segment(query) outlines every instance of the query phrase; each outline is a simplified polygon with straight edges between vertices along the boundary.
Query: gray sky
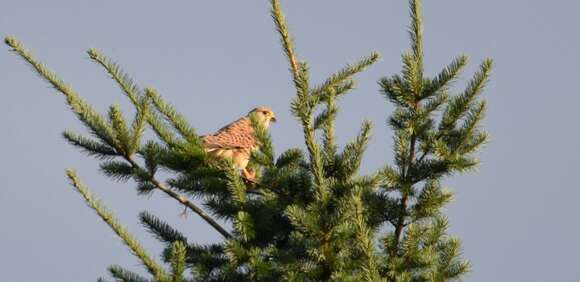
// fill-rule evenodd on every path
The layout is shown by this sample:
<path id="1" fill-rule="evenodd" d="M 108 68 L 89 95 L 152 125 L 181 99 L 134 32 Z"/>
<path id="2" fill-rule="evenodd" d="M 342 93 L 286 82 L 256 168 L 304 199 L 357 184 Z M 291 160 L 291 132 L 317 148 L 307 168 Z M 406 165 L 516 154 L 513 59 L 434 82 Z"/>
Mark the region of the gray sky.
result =
<path id="1" fill-rule="evenodd" d="M 492 57 L 497 64 L 485 95 L 490 105 L 485 124 L 493 140 L 482 152 L 480 172 L 450 179 L 446 184 L 456 192 L 456 201 L 448 207 L 452 233 L 463 239 L 464 257 L 473 261 L 473 271 L 464 281 L 578 281 L 580 244 L 578 168 L 580 162 L 577 108 L 580 102 L 576 87 L 580 74 L 578 1 L 500 0 L 474 1 L 424 1 L 426 69 L 432 75 L 458 54 L 471 55 L 470 65 L 457 85 L 463 87 L 483 58 Z M 194 124 L 200 133 L 210 132 L 261 104 L 272 105 L 280 120 L 271 130 L 277 153 L 301 142 L 300 128 L 287 109 L 293 94 L 287 64 L 280 47 L 265 0 L 235 1 L 18 1 L 0 0 L 0 36 L 14 35 L 96 107 L 104 111 L 110 103 L 119 103 L 126 110 L 131 109 L 112 80 L 83 53 L 94 46 L 121 63 L 141 86 L 154 86 Z M 150 197 L 137 197 L 133 185 L 114 183 L 97 172 L 97 163 L 66 144 L 59 135 L 65 128 L 83 130 L 60 97 L 5 46 L 0 47 L 0 80 L 2 87 L 0 155 L 0 262 L 3 281 L 94 281 L 112 263 L 140 271 L 138 263 L 111 231 L 66 183 L 64 168 L 75 167 L 82 179 L 155 256 L 162 247 L 138 224 L 137 213 L 146 209 L 170 222 L 199 243 L 219 240 L 219 236 L 192 213 L 186 220 L 178 217 L 181 210 L 174 201 L 158 193 Z M 383 59 L 358 77 L 358 88 L 342 100 L 337 132 L 342 143 L 355 135 L 363 119 L 371 119 L 376 124 L 363 169 L 368 172 L 392 161 L 391 133 L 384 123 L 393 108 L 378 93 L 377 79 L 400 71 L 400 53 L 407 48 L 407 0 L 317 1 L 296 0 L 283 3 L 300 58 L 309 60 L 314 81 L 319 81 L 345 64 L 373 51 L 380 51 Z"/>

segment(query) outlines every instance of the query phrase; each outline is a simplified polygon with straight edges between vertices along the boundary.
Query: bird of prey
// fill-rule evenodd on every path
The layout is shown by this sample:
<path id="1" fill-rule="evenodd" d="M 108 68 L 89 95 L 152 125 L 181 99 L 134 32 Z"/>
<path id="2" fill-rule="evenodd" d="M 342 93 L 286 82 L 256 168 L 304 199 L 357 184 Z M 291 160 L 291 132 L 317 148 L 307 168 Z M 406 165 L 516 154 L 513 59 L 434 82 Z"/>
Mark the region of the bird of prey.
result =
<path id="1" fill-rule="evenodd" d="M 250 116 L 254 114 L 259 123 L 264 129 L 268 128 L 271 122 L 276 122 L 276 117 L 272 110 L 266 106 L 260 106 L 252 110 L 245 116 L 223 127 L 213 134 L 202 136 L 204 150 L 211 155 L 221 158 L 227 158 L 232 160 L 235 168 L 241 171 L 243 177 L 249 181 L 253 182 L 255 178 L 255 172 L 251 172 L 246 168 L 253 150 L 257 149 L 259 145 L 255 137 L 251 122 Z"/>

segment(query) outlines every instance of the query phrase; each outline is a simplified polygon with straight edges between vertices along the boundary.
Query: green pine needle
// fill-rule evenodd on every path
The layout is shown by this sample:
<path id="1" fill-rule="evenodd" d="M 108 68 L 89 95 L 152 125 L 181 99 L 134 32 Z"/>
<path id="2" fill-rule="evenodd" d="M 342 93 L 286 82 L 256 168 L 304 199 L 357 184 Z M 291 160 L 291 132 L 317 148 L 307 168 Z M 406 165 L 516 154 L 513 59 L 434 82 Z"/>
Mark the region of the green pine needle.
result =
<path id="1" fill-rule="evenodd" d="M 112 213 L 106 210 L 99 200 L 95 199 L 87 188 L 81 183 L 74 170 L 67 170 L 66 173 L 71 185 L 79 192 L 86 202 L 88 206 L 92 208 L 111 228 L 123 241 L 128 246 L 131 251 L 144 265 L 150 274 L 154 276 L 159 281 L 167 281 L 168 275 L 163 268 L 154 261 L 137 241 L 117 220 Z"/>
<path id="2" fill-rule="evenodd" d="M 182 282 L 183 277 L 183 273 L 185 269 L 186 265 L 186 248 L 183 242 L 179 241 L 176 241 L 171 244 L 171 251 L 170 255 L 171 263 L 171 270 L 172 282 Z"/>
<path id="3" fill-rule="evenodd" d="M 103 143 L 83 136 L 75 133 L 71 131 L 65 130 L 62 135 L 64 139 L 74 146 L 80 148 L 84 152 L 91 156 L 97 157 L 99 159 L 110 159 L 115 157 L 120 154 L 112 147 L 108 145 Z"/>
<path id="4" fill-rule="evenodd" d="M 173 228 L 168 224 L 157 217 L 147 212 L 140 212 L 139 217 L 141 222 L 154 237 L 163 242 L 169 245 L 177 241 L 187 244 L 187 240 L 185 236 L 181 233 Z"/>
<path id="5" fill-rule="evenodd" d="M 133 272 L 126 270 L 121 267 L 117 265 L 113 265 L 108 268 L 110 274 L 119 281 L 126 282 L 150 282 L 151 280 L 145 278 Z"/>
<path id="6" fill-rule="evenodd" d="M 190 126 L 185 117 L 176 111 L 174 107 L 164 101 L 157 93 L 154 89 L 150 88 L 146 88 L 145 93 L 150 99 L 157 110 L 163 115 L 167 122 L 171 124 L 176 131 L 188 142 L 195 142 L 199 143 L 197 135 L 194 129 Z"/>
<path id="7" fill-rule="evenodd" d="M 67 104 L 71 107 L 71 109 L 83 123 L 91 132 L 94 136 L 98 138 L 106 144 L 117 149 L 117 145 L 114 139 L 113 129 L 106 123 L 103 117 L 99 114 L 73 90 L 71 86 L 67 84 L 59 78 L 36 59 L 33 56 L 18 40 L 12 37 L 5 38 L 5 43 L 11 47 L 13 51 L 28 63 L 37 73 L 54 87 L 54 88 L 65 96 Z"/>

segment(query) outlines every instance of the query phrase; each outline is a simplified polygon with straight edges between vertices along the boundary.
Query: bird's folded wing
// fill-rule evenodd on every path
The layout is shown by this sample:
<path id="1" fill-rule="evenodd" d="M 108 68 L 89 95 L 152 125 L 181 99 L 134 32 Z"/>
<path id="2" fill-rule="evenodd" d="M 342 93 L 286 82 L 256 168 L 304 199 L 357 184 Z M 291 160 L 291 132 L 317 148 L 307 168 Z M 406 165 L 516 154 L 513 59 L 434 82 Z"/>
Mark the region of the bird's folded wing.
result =
<path id="1" fill-rule="evenodd" d="M 253 134 L 253 130 L 250 121 L 246 116 L 230 124 L 225 126 L 215 133 L 210 135 L 202 136 L 202 138 L 205 147 L 209 149 L 216 148 L 251 148 L 255 146 L 256 142 Z"/>

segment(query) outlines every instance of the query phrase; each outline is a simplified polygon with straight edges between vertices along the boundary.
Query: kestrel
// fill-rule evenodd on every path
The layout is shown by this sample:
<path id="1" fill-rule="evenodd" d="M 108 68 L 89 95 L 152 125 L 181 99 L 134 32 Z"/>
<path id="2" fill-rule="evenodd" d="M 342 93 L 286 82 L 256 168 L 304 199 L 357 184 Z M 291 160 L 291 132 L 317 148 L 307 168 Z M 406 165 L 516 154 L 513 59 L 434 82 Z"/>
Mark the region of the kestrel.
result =
<path id="1" fill-rule="evenodd" d="M 255 173 L 251 172 L 246 169 L 248 163 L 252 152 L 257 149 L 259 145 L 256 141 L 251 123 L 250 117 L 253 113 L 262 127 L 267 129 L 271 122 L 276 122 L 276 116 L 270 108 L 265 106 L 261 106 L 252 110 L 245 116 L 223 127 L 213 134 L 202 136 L 203 145 L 206 152 L 214 156 L 222 158 L 227 158 L 232 160 L 235 168 L 240 170 L 243 177 L 250 181 L 254 181 Z"/>

